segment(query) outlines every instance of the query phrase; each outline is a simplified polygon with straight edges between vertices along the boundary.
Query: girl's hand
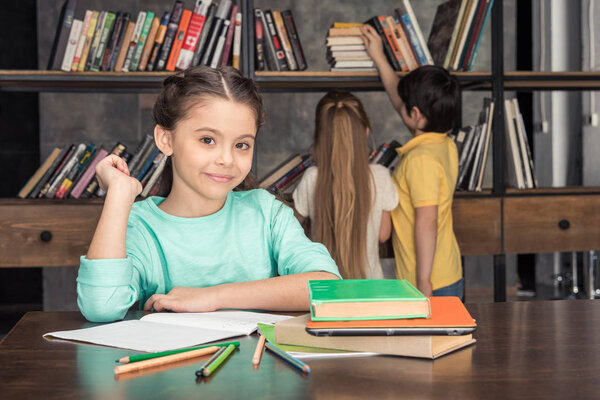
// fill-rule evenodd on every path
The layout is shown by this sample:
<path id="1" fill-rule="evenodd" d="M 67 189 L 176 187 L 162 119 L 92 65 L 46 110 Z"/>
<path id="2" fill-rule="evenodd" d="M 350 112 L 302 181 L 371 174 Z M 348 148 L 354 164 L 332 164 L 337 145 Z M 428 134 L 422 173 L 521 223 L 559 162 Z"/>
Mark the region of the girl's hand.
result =
<path id="1" fill-rule="evenodd" d="M 360 29 L 362 33 L 362 37 L 365 45 L 366 51 L 376 64 L 380 62 L 387 62 L 383 50 L 383 46 L 381 38 L 372 26 L 368 24 L 364 24 Z"/>
<path id="2" fill-rule="evenodd" d="M 104 191 L 108 192 L 109 187 L 114 187 L 119 188 L 127 193 L 132 195 L 134 198 L 142 192 L 142 184 L 136 179 L 130 176 L 127 164 L 123 159 L 111 153 L 97 164 L 95 169 L 97 178 L 99 185 Z"/>
<path id="3" fill-rule="evenodd" d="M 152 310 L 159 312 L 169 310 L 175 312 L 208 312 L 218 310 L 216 294 L 218 290 L 216 287 L 197 288 L 189 287 L 175 287 L 167 294 L 154 294 L 147 300 L 144 306 L 144 310 Z"/>

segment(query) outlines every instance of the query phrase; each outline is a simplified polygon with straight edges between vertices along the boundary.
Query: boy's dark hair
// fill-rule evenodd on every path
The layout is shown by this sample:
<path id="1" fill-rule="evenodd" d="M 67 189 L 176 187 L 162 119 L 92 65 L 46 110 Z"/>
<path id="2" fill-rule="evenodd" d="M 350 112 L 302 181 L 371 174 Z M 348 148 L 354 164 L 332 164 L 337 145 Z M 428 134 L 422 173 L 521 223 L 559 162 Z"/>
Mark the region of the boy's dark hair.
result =
<path id="1" fill-rule="evenodd" d="M 447 132 L 453 128 L 460 110 L 460 87 L 456 78 L 449 74 L 447 70 L 441 67 L 428 65 L 415 69 L 400 81 L 397 88 L 398 93 L 404 104 L 409 115 L 413 107 L 417 107 L 427 120 L 427 125 L 422 129 L 426 132 Z"/>

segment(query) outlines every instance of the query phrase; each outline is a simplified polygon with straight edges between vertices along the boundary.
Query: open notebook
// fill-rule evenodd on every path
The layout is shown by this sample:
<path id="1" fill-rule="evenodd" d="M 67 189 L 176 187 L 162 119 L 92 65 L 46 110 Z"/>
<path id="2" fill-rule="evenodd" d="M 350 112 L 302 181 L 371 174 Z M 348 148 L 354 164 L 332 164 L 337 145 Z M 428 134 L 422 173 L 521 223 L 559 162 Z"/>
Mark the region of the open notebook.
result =
<path id="1" fill-rule="evenodd" d="M 156 352 L 184 348 L 242 335 L 248 335 L 255 331 L 258 323 L 272 324 L 292 317 L 287 316 L 241 311 L 218 311 L 207 313 L 159 313 L 149 314 L 138 320 L 129 320 L 82 329 L 47 333 L 43 337 L 49 339 L 53 338 L 71 340 L 146 352 Z"/>

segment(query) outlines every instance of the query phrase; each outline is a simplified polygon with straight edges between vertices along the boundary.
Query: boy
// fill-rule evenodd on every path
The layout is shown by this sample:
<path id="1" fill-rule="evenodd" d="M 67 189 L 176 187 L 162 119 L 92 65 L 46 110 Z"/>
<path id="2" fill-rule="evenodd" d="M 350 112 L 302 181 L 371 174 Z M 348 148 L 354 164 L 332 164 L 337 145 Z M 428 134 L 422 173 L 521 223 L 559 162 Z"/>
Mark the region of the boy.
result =
<path id="1" fill-rule="evenodd" d="M 396 261 L 397 278 L 406 278 L 427 296 L 457 296 L 463 299 L 464 285 L 459 248 L 453 231 L 452 214 L 452 202 L 458 171 L 458 156 L 456 146 L 447 134 L 452 129 L 460 108 L 460 89 L 457 81 L 443 68 L 432 66 L 424 66 L 413 71 L 401 80 L 388 63 L 383 51 L 381 39 L 370 25 L 361 27 L 367 51 L 376 64 L 386 91 L 394 107 L 414 137 L 398 150 L 401 160 L 392 177 L 399 194 L 399 206 L 391 212 L 394 229 L 393 244 Z"/>

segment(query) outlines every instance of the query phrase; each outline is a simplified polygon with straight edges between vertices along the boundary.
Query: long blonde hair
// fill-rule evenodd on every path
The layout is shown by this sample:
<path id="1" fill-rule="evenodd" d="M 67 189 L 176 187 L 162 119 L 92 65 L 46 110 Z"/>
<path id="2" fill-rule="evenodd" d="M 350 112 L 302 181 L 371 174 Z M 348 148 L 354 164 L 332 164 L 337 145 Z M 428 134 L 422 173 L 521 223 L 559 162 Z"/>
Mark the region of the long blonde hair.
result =
<path id="1" fill-rule="evenodd" d="M 367 225 L 372 202 L 372 175 L 370 170 L 368 156 L 367 129 L 370 129 L 370 123 L 360 100 L 348 92 L 335 90 L 327 93 L 320 101 L 317 107 L 313 158 L 318 168 L 318 176 L 314 194 L 315 216 L 312 226 L 313 239 L 324 244 L 337 264 L 343 278 L 365 278 Z"/>

